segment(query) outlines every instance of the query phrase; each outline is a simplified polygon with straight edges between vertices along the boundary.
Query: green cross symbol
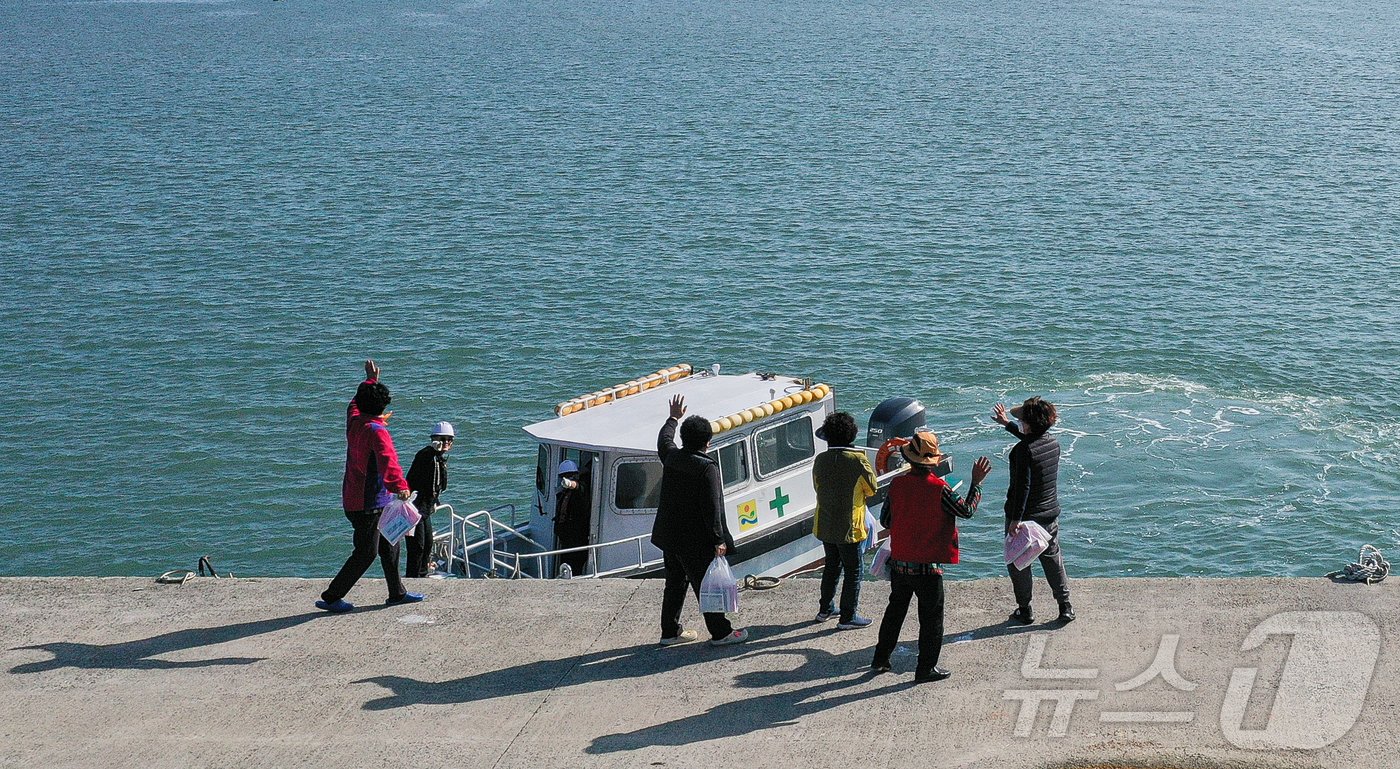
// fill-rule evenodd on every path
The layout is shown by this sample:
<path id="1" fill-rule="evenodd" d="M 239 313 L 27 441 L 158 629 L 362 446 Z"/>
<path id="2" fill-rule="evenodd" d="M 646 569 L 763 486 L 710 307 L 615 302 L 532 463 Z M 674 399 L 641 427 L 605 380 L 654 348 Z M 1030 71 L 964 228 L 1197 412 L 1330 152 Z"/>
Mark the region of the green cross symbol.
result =
<path id="1" fill-rule="evenodd" d="M 785 507 L 790 501 L 790 496 L 783 494 L 781 487 L 775 487 L 775 497 L 769 504 L 770 509 L 776 510 L 779 518 L 783 517 Z"/>

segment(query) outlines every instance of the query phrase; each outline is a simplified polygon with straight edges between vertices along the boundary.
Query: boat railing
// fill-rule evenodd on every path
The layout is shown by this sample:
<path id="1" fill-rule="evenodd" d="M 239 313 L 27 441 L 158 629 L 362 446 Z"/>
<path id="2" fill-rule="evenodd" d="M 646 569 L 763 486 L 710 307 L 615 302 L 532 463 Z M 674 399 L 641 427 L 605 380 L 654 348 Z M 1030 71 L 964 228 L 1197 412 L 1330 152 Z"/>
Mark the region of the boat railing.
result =
<path id="1" fill-rule="evenodd" d="M 464 515 L 457 514 L 450 505 L 437 505 L 436 512 L 448 511 L 450 523 L 447 529 L 435 531 L 435 547 L 438 557 L 446 565 L 448 573 L 459 573 L 469 577 L 476 576 L 537 579 L 546 577 L 551 561 L 545 560 L 572 553 L 588 552 L 586 572 L 574 576 L 580 578 L 598 578 L 638 572 L 660 565 L 661 559 L 646 560 L 645 546 L 650 540 L 649 533 L 606 542 L 568 548 L 549 549 L 530 536 L 530 525 L 514 525 L 514 505 L 504 505 Z M 603 551 L 625 547 L 630 551 L 635 547 L 635 560 L 625 561 L 622 566 L 600 571 L 598 565 Z"/>

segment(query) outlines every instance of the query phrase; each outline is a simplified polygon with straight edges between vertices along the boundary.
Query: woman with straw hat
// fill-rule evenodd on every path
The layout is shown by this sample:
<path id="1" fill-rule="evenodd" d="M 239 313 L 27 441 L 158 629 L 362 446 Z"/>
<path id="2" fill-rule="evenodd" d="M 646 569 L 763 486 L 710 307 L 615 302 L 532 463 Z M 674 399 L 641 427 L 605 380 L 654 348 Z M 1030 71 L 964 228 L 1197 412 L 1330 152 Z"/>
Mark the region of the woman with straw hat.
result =
<path id="1" fill-rule="evenodd" d="M 912 597 L 918 596 L 919 653 L 914 682 L 940 681 L 952 674 L 937 665 L 942 646 L 944 599 L 941 565 L 959 563 L 956 518 L 971 518 L 981 498 L 981 484 L 992 468 L 987 456 L 975 461 L 968 495 L 965 500 L 933 471 L 948 457 L 940 451 L 937 435 L 930 431 L 919 431 L 900 449 L 911 470 L 891 481 L 881 520 L 889 530 L 891 547 L 889 561 L 891 588 L 889 603 L 883 618 L 871 668 L 877 672 L 891 671 L 890 657 L 895 647 Z"/>

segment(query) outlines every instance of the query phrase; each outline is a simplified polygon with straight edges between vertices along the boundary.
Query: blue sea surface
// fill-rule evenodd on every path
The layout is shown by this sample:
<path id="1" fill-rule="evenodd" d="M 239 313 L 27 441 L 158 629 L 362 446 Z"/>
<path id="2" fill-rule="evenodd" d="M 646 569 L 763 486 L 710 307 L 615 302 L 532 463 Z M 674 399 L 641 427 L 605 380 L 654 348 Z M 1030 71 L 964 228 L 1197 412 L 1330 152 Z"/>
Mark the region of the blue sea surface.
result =
<path id="1" fill-rule="evenodd" d="M 392 430 L 406 460 L 440 418 L 459 426 L 448 501 L 461 510 L 529 500 L 535 449 L 520 427 L 546 417 L 556 402 L 678 362 L 809 375 L 836 387 L 838 405 L 864 417 L 885 396 L 915 395 L 964 469 L 982 452 L 997 460 L 980 516 L 963 525 L 963 577 L 1001 575 L 999 529 L 1009 437 L 991 421 L 991 405 L 1041 393 L 1062 407 L 1064 544 L 1071 576 L 1323 574 L 1351 560 L 1362 543 L 1400 548 L 1400 342 L 1400 6 L 1390 1 L 1104 0 L 1045 2 L 774 2 L 237 0 L 97 2 L 0 0 L 0 359 L 7 382 L 0 404 L 0 575 L 154 575 L 210 555 L 222 572 L 329 577 L 349 550 L 349 529 L 339 510 L 344 407 L 371 356 L 394 391 Z"/>

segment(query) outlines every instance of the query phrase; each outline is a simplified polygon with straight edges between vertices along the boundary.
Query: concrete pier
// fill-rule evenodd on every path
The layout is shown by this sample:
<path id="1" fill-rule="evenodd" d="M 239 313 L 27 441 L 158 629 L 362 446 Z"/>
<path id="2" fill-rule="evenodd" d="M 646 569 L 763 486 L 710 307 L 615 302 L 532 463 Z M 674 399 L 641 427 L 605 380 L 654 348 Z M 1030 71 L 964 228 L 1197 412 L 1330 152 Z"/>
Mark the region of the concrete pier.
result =
<path id="1" fill-rule="evenodd" d="M 749 644 L 656 647 L 660 582 L 421 581 L 415 585 L 431 597 L 423 604 L 383 607 L 383 581 L 362 581 L 350 596 L 362 609 L 337 617 L 312 608 L 324 580 L 197 578 L 184 585 L 156 585 L 149 579 L 0 579 L 0 767 L 249 767 L 520 767 L 1007 767 L 1387 767 L 1400 765 L 1400 585 L 1335 584 L 1325 579 L 1157 580 L 1075 580 L 1078 622 L 1010 626 L 1007 581 L 949 582 L 943 662 L 955 675 L 944 683 L 912 684 L 917 617 L 911 610 L 891 675 L 868 671 L 877 629 L 837 632 L 833 623 L 814 624 L 818 584 L 807 579 L 742 594 L 738 623 L 753 631 Z M 868 582 L 861 597 L 863 612 L 879 621 L 887 598 L 887 583 Z M 1055 608 L 1040 582 L 1036 609 L 1048 621 Z M 702 629 L 693 600 L 687 604 L 687 626 Z"/>

